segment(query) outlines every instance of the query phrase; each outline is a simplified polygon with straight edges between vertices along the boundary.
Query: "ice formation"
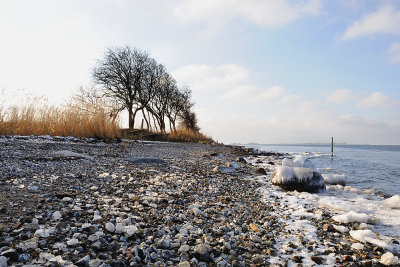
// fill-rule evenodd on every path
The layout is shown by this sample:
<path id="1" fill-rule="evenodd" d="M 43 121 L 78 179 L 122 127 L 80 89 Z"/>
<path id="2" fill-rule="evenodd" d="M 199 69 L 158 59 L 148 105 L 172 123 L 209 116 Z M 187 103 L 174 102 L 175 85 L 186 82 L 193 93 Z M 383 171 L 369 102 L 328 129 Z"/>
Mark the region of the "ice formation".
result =
<path id="1" fill-rule="evenodd" d="M 387 266 L 399 264 L 400 262 L 398 257 L 393 255 L 391 252 L 387 252 L 381 256 L 380 262 L 383 264 Z"/>
<path id="2" fill-rule="evenodd" d="M 314 172 L 315 168 L 315 167 L 311 160 L 306 157 L 299 155 L 297 155 L 293 160 L 286 158 L 285 157 L 282 161 L 282 166 L 293 167 L 308 168 L 313 170 Z"/>
<path id="3" fill-rule="evenodd" d="M 345 214 L 333 216 L 332 219 L 338 222 L 345 223 L 353 222 L 366 223 L 369 221 L 370 221 L 370 216 L 364 213 L 359 213 L 352 211 L 349 212 Z"/>
<path id="4" fill-rule="evenodd" d="M 326 184 L 335 185 L 339 184 L 340 185 L 345 185 L 345 175 L 343 174 L 321 174 L 324 179 Z"/>
<path id="5" fill-rule="evenodd" d="M 383 200 L 383 204 L 388 207 L 393 208 L 395 208 L 400 209 L 400 197 L 399 195 L 395 195 L 387 199 Z"/>

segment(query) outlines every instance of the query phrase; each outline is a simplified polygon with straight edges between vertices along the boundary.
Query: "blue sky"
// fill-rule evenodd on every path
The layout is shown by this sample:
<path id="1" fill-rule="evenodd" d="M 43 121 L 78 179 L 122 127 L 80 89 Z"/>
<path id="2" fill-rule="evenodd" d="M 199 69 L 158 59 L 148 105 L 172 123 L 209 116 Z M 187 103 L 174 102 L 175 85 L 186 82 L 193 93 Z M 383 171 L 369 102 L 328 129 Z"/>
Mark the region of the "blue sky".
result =
<path id="1" fill-rule="evenodd" d="M 207 134 L 222 142 L 294 143 L 299 142 L 328 142 L 332 135 L 339 142 L 378 144 L 400 144 L 400 1 L 318 0 L 291 1 L 287 0 L 196 0 L 134 1 L 120 0 L 80 1 L 76 0 L 62 1 L 21 1 L 1 0 L 0 5 L 0 89 L 6 91 L 0 101 L 12 103 L 8 95 L 22 88 L 37 95 L 44 95 L 56 103 L 62 103 L 82 86 L 89 86 L 91 82 L 90 70 L 107 47 L 128 45 L 146 50 L 172 73 L 180 85 L 186 84 L 191 87 L 201 128 Z"/>

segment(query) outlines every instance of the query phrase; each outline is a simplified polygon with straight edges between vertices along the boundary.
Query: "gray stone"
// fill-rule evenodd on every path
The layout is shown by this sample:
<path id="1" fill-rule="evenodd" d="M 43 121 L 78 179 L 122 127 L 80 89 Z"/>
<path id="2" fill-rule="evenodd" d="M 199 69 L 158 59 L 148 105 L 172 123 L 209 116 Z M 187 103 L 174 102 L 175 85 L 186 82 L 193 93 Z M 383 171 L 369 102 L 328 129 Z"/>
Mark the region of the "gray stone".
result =
<path id="1" fill-rule="evenodd" d="M 163 160 L 162 160 L 155 158 L 143 158 L 129 157 L 131 158 L 126 158 L 125 160 L 133 163 L 144 164 L 164 164 L 167 163 Z"/>

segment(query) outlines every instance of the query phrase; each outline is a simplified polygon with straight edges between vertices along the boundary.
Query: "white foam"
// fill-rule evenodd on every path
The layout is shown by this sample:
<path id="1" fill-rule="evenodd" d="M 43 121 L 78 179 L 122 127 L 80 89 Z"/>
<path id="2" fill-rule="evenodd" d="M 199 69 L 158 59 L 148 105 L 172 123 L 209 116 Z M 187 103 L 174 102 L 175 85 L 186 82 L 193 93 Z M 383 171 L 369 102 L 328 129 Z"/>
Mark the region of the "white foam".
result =
<path id="1" fill-rule="evenodd" d="M 400 209 L 400 197 L 399 195 L 395 195 L 391 197 L 382 201 L 384 205 L 391 208 L 395 208 Z"/>
<path id="2" fill-rule="evenodd" d="M 345 214 L 333 216 L 332 219 L 338 222 L 344 223 L 355 222 L 365 223 L 371 220 L 369 215 L 368 215 L 364 213 L 359 213 L 352 211 L 349 212 Z"/>

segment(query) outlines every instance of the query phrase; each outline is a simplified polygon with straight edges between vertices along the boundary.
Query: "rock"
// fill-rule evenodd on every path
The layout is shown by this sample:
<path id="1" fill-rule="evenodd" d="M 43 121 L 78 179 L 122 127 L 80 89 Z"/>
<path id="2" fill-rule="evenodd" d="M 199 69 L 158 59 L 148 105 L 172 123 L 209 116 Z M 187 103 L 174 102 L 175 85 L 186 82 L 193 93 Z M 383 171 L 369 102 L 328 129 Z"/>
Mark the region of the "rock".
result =
<path id="1" fill-rule="evenodd" d="M 312 256 L 309 258 L 317 264 L 322 264 L 323 262 L 321 258 L 317 256 Z"/>
<path id="2" fill-rule="evenodd" d="M 133 163 L 144 164 L 163 164 L 167 163 L 163 160 L 155 158 L 140 158 L 133 157 L 129 158 L 126 158 L 125 160 Z"/>
<path id="3" fill-rule="evenodd" d="M 292 257 L 291 260 L 296 263 L 302 263 L 302 261 L 301 257 L 300 257 L 296 255 Z"/>
<path id="4" fill-rule="evenodd" d="M 4 256 L 0 256 L 0 267 L 7 267 L 8 266 L 7 261 L 8 261 L 6 257 Z"/>
<path id="5" fill-rule="evenodd" d="M 113 223 L 109 222 L 107 222 L 105 226 L 106 230 L 110 232 L 115 232 L 115 225 Z"/>
<path id="6" fill-rule="evenodd" d="M 254 232 L 259 232 L 260 231 L 258 226 L 252 223 L 250 223 L 249 226 Z"/>
<path id="7" fill-rule="evenodd" d="M 237 169 L 241 169 L 240 168 L 239 164 L 238 164 L 234 162 L 227 162 L 226 166 L 237 170 Z"/>
<path id="8" fill-rule="evenodd" d="M 220 153 L 211 153 L 210 156 L 213 157 L 222 158 L 222 154 Z"/>
<path id="9" fill-rule="evenodd" d="M 103 263 L 100 259 L 96 258 L 97 259 L 93 259 L 89 261 L 89 266 L 92 267 L 99 267 Z"/>
<path id="10" fill-rule="evenodd" d="M 129 225 L 125 227 L 126 235 L 129 237 L 136 233 L 138 229 L 135 225 Z"/>
<path id="11" fill-rule="evenodd" d="M 182 245 L 179 249 L 178 251 L 179 253 L 186 252 L 190 250 L 190 246 L 188 245 Z"/>
<path id="12" fill-rule="evenodd" d="M 94 158 L 90 156 L 66 150 L 62 150 L 54 153 L 55 156 L 59 158 L 72 159 L 84 159 L 93 160 Z"/>
<path id="13" fill-rule="evenodd" d="M 272 175 L 271 182 L 275 185 L 279 186 L 284 189 L 290 191 L 296 190 L 300 192 L 311 192 L 309 193 L 321 192 L 325 190 L 325 183 L 323 177 L 319 173 L 315 172 L 311 169 L 307 168 L 281 166 L 276 169 Z"/>
<path id="14" fill-rule="evenodd" d="M 210 258 L 208 254 L 210 250 L 210 247 L 204 244 L 199 244 L 194 247 L 194 254 L 197 259 L 201 261 L 208 262 L 210 261 Z"/>
<path id="15" fill-rule="evenodd" d="M 218 166 L 214 168 L 213 171 L 215 172 L 227 174 L 230 173 L 234 173 L 237 171 L 234 168 L 230 167 L 220 166 Z"/>
<path id="16" fill-rule="evenodd" d="M 54 221 L 56 221 L 60 220 L 62 216 L 60 212 L 58 211 L 57 211 L 53 213 L 52 217 Z"/>
<path id="17" fill-rule="evenodd" d="M 266 175 L 267 173 L 265 169 L 263 168 L 259 168 L 255 170 L 255 173 L 262 175 Z"/>
<path id="18" fill-rule="evenodd" d="M 183 261 L 185 262 L 182 262 L 175 266 L 180 267 L 190 267 L 191 266 L 189 262 L 187 261 Z"/>
<path id="19" fill-rule="evenodd" d="M 329 232 L 334 232 L 335 230 L 336 229 L 332 226 L 334 225 L 328 224 L 324 224 L 323 226 L 323 230 Z"/>
<path id="20" fill-rule="evenodd" d="M 72 239 L 71 239 L 66 242 L 68 246 L 74 246 L 78 244 L 79 243 L 78 239 L 74 238 Z"/>
<path id="21" fill-rule="evenodd" d="M 238 162 L 245 163 L 247 163 L 246 159 L 242 158 L 244 157 L 239 157 L 235 160 Z"/>
<path id="22" fill-rule="evenodd" d="M 18 260 L 19 254 L 14 250 L 16 249 L 9 249 L 7 250 L 2 252 L 1 255 L 2 256 L 7 257 L 10 261 L 14 262 Z"/>

